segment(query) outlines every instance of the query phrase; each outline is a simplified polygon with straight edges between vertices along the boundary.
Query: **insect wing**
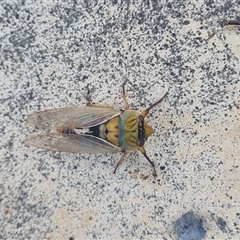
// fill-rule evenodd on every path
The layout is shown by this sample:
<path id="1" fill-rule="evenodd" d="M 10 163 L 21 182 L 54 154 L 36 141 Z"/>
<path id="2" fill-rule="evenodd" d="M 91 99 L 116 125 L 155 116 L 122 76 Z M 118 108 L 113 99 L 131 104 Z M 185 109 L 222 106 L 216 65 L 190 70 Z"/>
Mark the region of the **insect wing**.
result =
<path id="1" fill-rule="evenodd" d="M 29 145 L 50 150 L 57 151 L 75 153 L 112 153 L 121 151 L 121 148 L 118 147 L 112 144 L 105 140 L 91 135 L 83 134 L 64 135 L 52 134 L 40 134 L 42 135 L 31 136 L 27 138 L 26 138 L 25 142 L 28 146 Z"/>
<path id="2" fill-rule="evenodd" d="M 108 107 L 67 107 L 65 108 L 61 108 L 53 109 L 37 112 L 32 114 L 28 117 L 27 122 L 30 125 L 37 126 L 35 127 L 46 129 L 56 129 L 59 127 L 64 127 L 73 129 L 76 128 L 87 128 L 95 126 L 103 123 L 114 117 L 121 115 L 121 111 Z"/>

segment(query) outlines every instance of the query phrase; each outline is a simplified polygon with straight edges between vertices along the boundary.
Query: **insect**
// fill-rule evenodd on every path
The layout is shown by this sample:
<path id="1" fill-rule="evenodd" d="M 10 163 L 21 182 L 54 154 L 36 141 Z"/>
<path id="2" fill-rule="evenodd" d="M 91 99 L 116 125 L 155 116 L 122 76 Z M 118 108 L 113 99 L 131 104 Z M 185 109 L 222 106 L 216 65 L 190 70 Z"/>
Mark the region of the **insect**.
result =
<path id="1" fill-rule="evenodd" d="M 154 175 L 156 175 L 156 171 L 154 163 L 149 158 L 144 147 L 144 144 L 148 137 L 153 133 L 153 129 L 146 123 L 144 119 L 151 109 L 161 102 L 168 92 L 159 100 L 151 105 L 140 114 L 133 110 L 129 109 L 129 105 L 125 93 L 125 81 L 122 86 L 123 92 L 123 97 L 125 104 L 125 110 L 117 110 L 110 107 L 92 104 L 83 107 L 79 106 L 53 109 L 37 112 L 30 115 L 27 120 L 27 123 L 36 127 L 56 131 L 53 133 L 46 133 L 28 137 L 25 142 L 29 145 L 50 150 L 74 153 L 112 153 L 121 152 L 123 153 L 114 170 L 114 174 L 118 167 L 125 157 L 128 151 L 132 151 L 139 150 L 152 166 L 154 171 Z"/>

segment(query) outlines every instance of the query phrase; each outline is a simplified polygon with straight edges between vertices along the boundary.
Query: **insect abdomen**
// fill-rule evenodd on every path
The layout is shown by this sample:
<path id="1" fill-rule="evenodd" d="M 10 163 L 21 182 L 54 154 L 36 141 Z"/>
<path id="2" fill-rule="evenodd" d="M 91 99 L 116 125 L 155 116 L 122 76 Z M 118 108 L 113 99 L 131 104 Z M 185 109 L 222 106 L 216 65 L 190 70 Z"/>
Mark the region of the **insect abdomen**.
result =
<path id="1" fill-rule="evenodd" d="M 62 128 L 58 128 L 57 131 L 59 134 L 65 135 L 76 134 L 75 130 L 73 129 L 61 127 Z"/>
<path id="2" fill-rule="evenodd" d="M 119 146 L 119 130 L 118 126 L 119 122 L 119 117 L 114 117 L 116 118 L 113 118 L 106 123 L 106 139 L 110 142 L 116 146 Z"/>

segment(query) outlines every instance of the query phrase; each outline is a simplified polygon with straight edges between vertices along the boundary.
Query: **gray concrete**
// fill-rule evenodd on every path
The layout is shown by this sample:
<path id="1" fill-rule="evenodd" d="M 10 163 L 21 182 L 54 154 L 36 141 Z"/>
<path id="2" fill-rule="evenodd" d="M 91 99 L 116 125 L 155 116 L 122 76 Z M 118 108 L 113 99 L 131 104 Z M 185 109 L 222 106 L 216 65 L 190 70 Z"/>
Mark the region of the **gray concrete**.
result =
<path id="1" fill-rule="evenodd" d="M 240 5 L 232 1 L 158 1 L 65 1 L 18 1 L 2 0 L 0 6 L 0 110 L 1 145 L 0 150 L 0 238 L 9 239 L 177 239 L 173 224 L 184 212 L 192 211 L 205 221 L 206 239 L 240 239 L 240 145 L 240 95 L 240 26 L 222 27 L 222 19 L 240 17 Z M 30 113 L 44 109 L 86 104 L 84 97 L 87 87 L 91 89 L 94 102 L 120 108 L 124 107 L 121 92 L 121 84 L 127 79 L 127 94 L 131 108 L 141 111 L 169 90 L 168 97 L 148 115 L 147 120 L 155 131 L 145 144 L 149 157 L 155 162 L 158 176 L 152 177 L 152 168 L 140 153 L 130 153 L 114 175 L 112 172 L 121 154 L 74 154 L 53 152 L 25 146 L 24 138 L 36 131 L 26 125 L 25 120 Z"/>

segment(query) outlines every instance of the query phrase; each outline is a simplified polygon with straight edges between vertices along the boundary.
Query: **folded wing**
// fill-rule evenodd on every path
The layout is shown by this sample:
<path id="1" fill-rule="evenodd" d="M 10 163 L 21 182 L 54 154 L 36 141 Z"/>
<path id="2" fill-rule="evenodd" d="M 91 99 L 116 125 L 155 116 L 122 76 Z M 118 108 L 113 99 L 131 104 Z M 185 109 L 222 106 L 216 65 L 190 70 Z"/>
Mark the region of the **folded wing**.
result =
<path id="1" fill-rule="evenodd" d="M 54 134 L 44 134 L 32 136 L 28 137 L 25 141 L 26 144 L 29 145 L 50 150 L 74 153 L 112 153 L 121 151 L 121 148 L 118 147 L 112 144 L 105 140 L 91 135 L 85 134 L 76 134 L 62 135 L 56 134 L 52 133 Z"/>
<path id="2" fill-rule="evenodd" d="M 57 129 L 58 127 L 62 127 L 74 129 L 79 128 L 87 128 L 95 126 L 105 122 L 112 118 L 121 114 L 121 111 L 108 107 L 67 107 L 65 108 L 61 108 L 46 110 L 34 113 L 30 115 L 27 120 L 27 123 L 36 127 L 46 129 Z"/>

